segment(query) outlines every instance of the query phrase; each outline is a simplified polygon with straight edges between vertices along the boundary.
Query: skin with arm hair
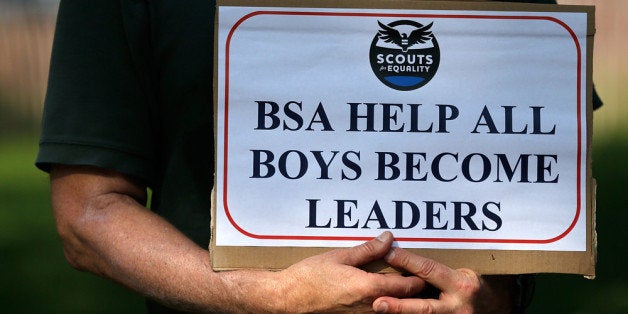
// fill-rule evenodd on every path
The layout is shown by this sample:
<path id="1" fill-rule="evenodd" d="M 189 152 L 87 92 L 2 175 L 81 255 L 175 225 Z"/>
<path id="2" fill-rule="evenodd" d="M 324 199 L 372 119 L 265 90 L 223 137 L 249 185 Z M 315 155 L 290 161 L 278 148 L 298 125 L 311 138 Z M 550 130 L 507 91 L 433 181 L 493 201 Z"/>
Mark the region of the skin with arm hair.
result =
<path id="1" fill-rule="evenodd" d="M 392 234 L 387 233 L 356 247 L 336 250 L 306 259 L 285 270 L 277 272 L 253 271 L 213 272 L 210 265 L 210 253 L 192 242 L 169 223 L 143 206 L 146 196 L 144 187 L 119 173 L 90 167 L 54 165 L 51 174 L 51 188 L 53 209 L 57 228 L 63 242 L 66 258 L 73 267 L 111 279 L 129 288 L 174 308 L 193 311 L 248 312 L 317 312 L 346 310 L 357 311 L 372 311 L 372 301 L 381 296 L 408 297 L 421 291 L 425 283 L 421 278 L 368 273 L 356 267 L 371 261 L 383 258 L 389 251 L 393 240 Z"/>

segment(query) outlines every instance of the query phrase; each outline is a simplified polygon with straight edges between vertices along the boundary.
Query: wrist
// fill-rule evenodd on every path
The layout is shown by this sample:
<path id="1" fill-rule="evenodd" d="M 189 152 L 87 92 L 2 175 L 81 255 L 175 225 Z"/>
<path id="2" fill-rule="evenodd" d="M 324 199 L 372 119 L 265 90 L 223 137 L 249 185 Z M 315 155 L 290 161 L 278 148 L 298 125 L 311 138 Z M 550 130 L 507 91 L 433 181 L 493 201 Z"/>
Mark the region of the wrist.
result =
<path id="1" fill-rule="evenodd" d="M 286 301 L 287 296 L 284 292 L 285 290 L 282 285 L 279 272 L 248 270 L 235 270 L 215 273 L 220 279 L 221 290 L 225 293 L 217 298 L 224 301 L 222 302 L 227 312 L 263 312 L 282 313 L 287 312 Z"/>

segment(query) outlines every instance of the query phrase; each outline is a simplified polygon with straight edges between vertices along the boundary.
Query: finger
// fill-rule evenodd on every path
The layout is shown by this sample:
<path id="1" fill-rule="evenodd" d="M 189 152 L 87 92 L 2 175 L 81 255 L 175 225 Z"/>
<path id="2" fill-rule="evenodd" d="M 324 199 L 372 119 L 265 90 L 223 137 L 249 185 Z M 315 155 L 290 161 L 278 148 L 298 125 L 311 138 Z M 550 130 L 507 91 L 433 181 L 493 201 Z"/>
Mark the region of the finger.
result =
<path id="1" fill-rule="evenodd" d="M 448 267 L 433 260 L 414 254 L 402 249 L 394 248 L 385 256 L 385 260 L 392 266 L 404 269 L 430 283 L 443 292 L 451 292 L 457 290 L 457 283 L 461 280 L 467 278 L 461 278 L 462 274 Z"/>
<path id="2" fill-rule="evenodd" d="M 376 299 L 373 303 L 373 311 L 380 313 L 450 313 L 454 310 L 447 303 L 433 299 L 400 299 L 388 297 L 383 297 Z"/>
<path id="3" fill-rule="evenodd" d="M 404 298 L 416 295 L 423 291 L 426 285 L 425 281 L 419 277 L 413 276 L 406 277 L 399 274 L 372 274 L 372 275 L 381 277 L 377 282 L 375 286 L 375 292 L 374 296 L 378 297 L 381 296 L 387 296 L 399 298 Z"/>
<path id="4" fill-rule="evenodd" d="M 340 249 L 329 252 L 333 255 L 337 262 L 352 266 L 359 266 L 375 260 L 383 258 L 389 250 L 393 241 L 393 235 L 387 231 L 375 238 L 360 245 L 345 249 Z"/>

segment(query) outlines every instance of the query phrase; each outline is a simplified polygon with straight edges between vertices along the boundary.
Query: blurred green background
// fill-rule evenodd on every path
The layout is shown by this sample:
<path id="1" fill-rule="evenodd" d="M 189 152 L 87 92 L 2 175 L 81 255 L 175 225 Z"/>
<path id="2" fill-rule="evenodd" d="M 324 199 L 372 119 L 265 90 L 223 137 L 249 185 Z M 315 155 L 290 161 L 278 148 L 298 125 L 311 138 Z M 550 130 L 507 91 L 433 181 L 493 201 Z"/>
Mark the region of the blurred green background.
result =
<path id="1" fill-rule="evenodd" d="M 33 165 L 37 150 L 37 139 L 56 12 L 58 0 L 0 0 L 0 303 L 5 313 L 135 313 L 144 311 L 143 298 L 103 279 L 71 269 L 64 260 L 60 242 L 56 234 L 49 203 L 48 179 L 46 175 L 36 170 Z M 559 0 L 559 3 L 596 4 L 597 31 L 595 40 L 594 77 L 597 89 L 605 104 L 594 116 L 593 173 L 598 182 L 597 209 L 597 226 L 599 239 L 597 277 L 592 281 L 576 275 L 540 274 L 537 280 L 537 289 L 530 313 L 628 313 L 628 249 L 626 242 L 628 235 L 625 219 L 628 211 L 628 125 L 624 122 L 628 117 L 627 62 L 628 50 L 626 13 L 628 13 L 628 1 L 620 0 Z"/>

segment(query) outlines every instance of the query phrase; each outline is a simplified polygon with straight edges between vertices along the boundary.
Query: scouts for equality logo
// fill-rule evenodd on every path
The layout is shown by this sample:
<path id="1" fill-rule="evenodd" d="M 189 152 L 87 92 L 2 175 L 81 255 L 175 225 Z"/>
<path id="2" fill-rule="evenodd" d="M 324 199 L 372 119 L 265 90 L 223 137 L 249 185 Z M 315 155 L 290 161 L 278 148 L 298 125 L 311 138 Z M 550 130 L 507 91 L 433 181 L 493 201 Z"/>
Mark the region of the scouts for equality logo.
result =
<path id="1" fill-rule="evenodd" d="M 386 24 L 378 21 L 379 29 L 372 42 L 370 50 L 370 61 L 373 72 L 382 83 L 395 90 L 408 91 L 417 89 L 428 83 L 436 74 L 440 60 L 440 53 L 437 41 L 431 30 L 433 22 L 426 25 L 411 20 L 401 20 Z"/>

